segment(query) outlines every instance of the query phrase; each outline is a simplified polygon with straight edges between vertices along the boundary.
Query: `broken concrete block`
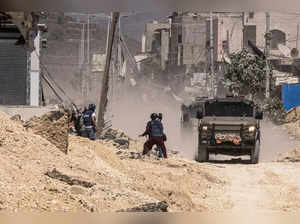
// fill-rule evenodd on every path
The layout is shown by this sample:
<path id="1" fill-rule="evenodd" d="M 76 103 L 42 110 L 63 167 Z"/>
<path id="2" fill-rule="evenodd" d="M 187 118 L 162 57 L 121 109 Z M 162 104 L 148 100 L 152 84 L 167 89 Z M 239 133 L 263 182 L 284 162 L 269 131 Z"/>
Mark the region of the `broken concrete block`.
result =
<path id="1" fill-rule="evenodd" d="M 116 138 L 118 139 L 114 139 L 114 142 L 122 146 L 125 145 L 129 146 L 129 140 L 128 139 L 120 138 Z"/>

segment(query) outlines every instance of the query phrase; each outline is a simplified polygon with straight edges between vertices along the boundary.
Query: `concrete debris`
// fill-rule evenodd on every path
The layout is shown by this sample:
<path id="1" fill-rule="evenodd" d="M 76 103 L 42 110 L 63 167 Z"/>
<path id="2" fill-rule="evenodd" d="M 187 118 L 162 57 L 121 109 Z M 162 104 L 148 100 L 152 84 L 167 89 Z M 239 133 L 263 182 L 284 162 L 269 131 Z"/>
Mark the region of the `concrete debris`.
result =
<path id="1" fill-rule="evenodd" d="M 300 138 L 300 120 L 298 120 L 296 121 L 287 123 L 283 125 L 282 124 L 283 129 L 285 129 L 289 135 L 293 136 L 297 139 L 298 138 Z"/>
<path id="2" fill-rule="evenodd" d="M 70 176 L 63 174 L 57 170 L 55 169 L 51 170 L 53 171 L 48 171 L 44 174 L 47 176 L 51 178 L 56 179 L 63 182 L 67 183 L 67 184 L 72 186 L 73 185 L 78 185 L 86 188 L 90 188 L 97 184 L 85 181 L 70 177 Z"/>
<path id="3" fill-rule="evenodd" d="M 292 151 L 287 153 L 281 154 L 277 160 L 275 161 L 278 162 L 300 162 L 300 150 L 296 150 L 296 149 Z"/>
<path id="4" fill-rule="evenodd" d="M 120 131 L 121 130 L 109 129 L 108 129 L 101 138 L 102 139 L 106 139 L 113 140 L 118 138 L 121 139 L 130 139 L 125 133 Z"/>
<path id="5" fill-rule="evenodd" d="M 129 147 L 130 141 L 133 140 L 126 135 L 126 134 L 119 130 L 109 129 L 103 134 L 103 136 L 99 139 L 106 141 L 106 143 L 108 143 L 114 146 L 118 149 L 128 149 Z"/>
<path id="6" fill-rule="evenodd" d="M 300 107 L 296 107 L 292 109 L 287 112 L 286 118 L 286 122 L 294 122 L 300 120 Z"/>
<path id="7" fill-rule="evenodd" d="M 65 111 L 61 110 L 57 111 L 53 111 L 48 113 L 40 117 L 35 117 L 24 123 L 25 128 L 33 130 L 34 133 L 41 136 L 46 139 L 57 147 L 57 148 L 66 153 L 68 152 L 68 144 L 69 120 L 70 120 L 69 116 Z"/>
<path id="8" fill-rule="evenodd" d="M 14 121 L 21 121 L 21 115 L 17 114 L 15 115 L 10 118 L 10 119 Z"/>
<path id="9" fill-rule="evenodd" d="M 156 203 L 150 203 L 138 206 L 133 208 L 116 211 L 119 212 L 168 212 L 168 203 L 164 201 Z"/>
<path id="10" fill-rule="evenodd" d="M 129 145 L 129 140 L 127 139 L 116 138 L 118 139 L 114 139 L 113 141 L 118 144 L 122 146 L 126 146 L 128 149 Z"/>

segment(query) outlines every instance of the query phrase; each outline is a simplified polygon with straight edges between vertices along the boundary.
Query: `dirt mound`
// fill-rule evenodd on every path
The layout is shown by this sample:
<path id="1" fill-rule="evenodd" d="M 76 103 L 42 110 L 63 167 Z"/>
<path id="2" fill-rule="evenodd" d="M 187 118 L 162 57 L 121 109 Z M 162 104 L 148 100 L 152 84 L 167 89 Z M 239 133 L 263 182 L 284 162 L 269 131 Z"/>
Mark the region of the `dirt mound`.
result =
<path id="1" fill-rule="evenodd" d="M 112 154 L 104 160 L 96 153 L 96 149 L 100 151 L 108 151 L 101 143 L 94 142 L 78 137 L 70 136 L 70 153 L 67 155 L 62 152 L 50 142 L 40 136 L 35 134 L 30 128 L 26 129 L 20 124 L 12 120 L 6 115 L 0 111 L 0 148 L 1 152 L 0 157 L 0 210 L 11 211 L 84 211 L 92 212 L 113 211 L 129 208 L 132 208 L 144 204 L 157 202 L 157 200 L 146 195 L 140 192 L 134 191 L 130 188 L 131 178 L 109 164 L 105 160 L 121 164 L 116 155 Z"/>
<path id="2" fill-rule="evenodd" d="M 68 195 L 62 196 L 55 206 L 54 201 L 58 200 L 56 195 L 47 190 L 50 188 L 55 188 L 55 183 L 50 181 L 43 173 L 59 164 L 69 165 L 69 161 L 64 159 L 64 157 L 56 147 L 46 140 L 30 131 L 28 131 L 20 124 L 12 120 L 6 115 L 0 111 L 0 120 L 1 124 L 0 129 L 0 146 L 1 150 L 0 159 L 0 173 L 1 177 L 0 184 L 0 210 L 3 209 L 10 211 L 16 211 L 21 208 L 24 210 L 45 210 L 52 204 L 54 209 L 59 208 L 66 201 L 70 201 L 72 203 Z"/>
<path id="3" fill-rule="evenodd" d="M 140 155 L 143 146 L 142 142 L 131 140 L 128 149 L 119 149 L 115 146 L 113 141 L 98 140 L 93 142 L 88 139 L 69 135 L 69 153 L 65 154 L 49 141 L 34 133 L 34 129 L 28 128 L 12 120 L 0 111 L 0 151 L 0 210 L 11 211 L 73 211 L 103 212 L 122 211 L 134 211 L 149 210 L 154 211 L 166 209 L 166 204 L 159 203 L 163 201 L 168 204 L 168 211 L 222 211 L 228 202 L 218 200 L 224 193 L 228 180 L 220 169 L 213 165 L 201 164 L 173 157 L 170 152 L 170 158 L 157 160 L 157 156 L 153 155 L 131 159 L 131 152 Z M 129 152 L 129 156 L 116 153 L 121 150 L 125 152 Z M 57 122 L 57 118 L 51 122 Z"/>
<path id="4" fill-rule="evenodd" d="M 28 129 L 29 127 L 36 134 L 41 136 L 49 141 L 62 151 L 66 153 L 68 152 L 68 145 L 69 145 L 68 141 L 69 117 L 67 113 L 61 110 L 59 111 L 53 111 L 46 114 L 40 117 L 35 117 L 30 120 L 24 124 L 24 127 Z"/>
<path id="5" fill-rule="evenodd" d="M 275 161 L 280 162 L 300 162 L 300 150 L 298 149 L 296 149 L 290 152 L 279 155 L 278 159 Z"/>
<path id="6" fill-rule="evenodd" d="M 294 122 L 300 120 L 300 107 L 296 107 L 287 112 L 286 119 L 287 122 Z"/>
<path id="7" fill-rule="evenodd" d="M 282 126 L 288 133 L 289 134 L 298 138 L 300 138 L 300 120 L 296 121 L 288 123 L 287 123 Z"/>

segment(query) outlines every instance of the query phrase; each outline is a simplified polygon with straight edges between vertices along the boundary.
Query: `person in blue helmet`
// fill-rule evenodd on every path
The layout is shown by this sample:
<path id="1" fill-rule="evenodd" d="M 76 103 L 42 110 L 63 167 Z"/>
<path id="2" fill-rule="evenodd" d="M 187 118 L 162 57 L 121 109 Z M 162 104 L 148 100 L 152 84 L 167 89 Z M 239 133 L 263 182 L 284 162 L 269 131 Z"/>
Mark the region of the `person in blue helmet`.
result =
<path id="1" fill-rule="evenodd" d="M 96 108 L 95 104 L 89 104 L 88 109 L 84 111 L 82 116 L 83 118 L 83 131 L 82 136 L 85 137 L 89 138 L 91 140 L 95 140 L 96 126 L 96 114 L 95 112 Z"/>

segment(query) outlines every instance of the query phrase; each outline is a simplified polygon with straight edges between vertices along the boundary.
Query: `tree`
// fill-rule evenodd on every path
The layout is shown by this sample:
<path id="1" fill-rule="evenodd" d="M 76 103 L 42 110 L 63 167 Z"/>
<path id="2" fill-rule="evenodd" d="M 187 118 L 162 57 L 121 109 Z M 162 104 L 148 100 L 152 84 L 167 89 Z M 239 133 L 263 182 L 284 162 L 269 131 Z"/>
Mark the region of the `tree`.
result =
<path id="1" fill-rule="evenodd" d="M 225 85 L 230 91 L 239 95 L 247 95 L 251 94 L 254 99 L 263 99 L 265 89 L 265 85 L 266 69 L 265 71 L 266 64 L 265 60 L 261 57 L 252 54 L 244 48 L 241 52 L 234 53 L 229 56 L 231 63 L 225 63 L 225 75 L 224 73 L 225 80 Z"/>
<path id="2" fill-rule="evenodd" d="M 225 84 L 229 89 L 231 91 L 240 95 L 247 95 L 251 94 L 254 101 L 262 105 L 264 111 L 272 121 L 279 124 L 285 122 L 286 112 L 283 107 L 282 102 L 276 93 L 276 91 L 274 91 L 269 99 L 265 99 L 265 91 L 266 63 L 264 58 L 254 55 L 244 49 L 237 53 L 232 54 L 229 56 L 230 62 L 225 65 Z M 272 74 L 272 67 L 271 69 L 271 76 Z"/>

